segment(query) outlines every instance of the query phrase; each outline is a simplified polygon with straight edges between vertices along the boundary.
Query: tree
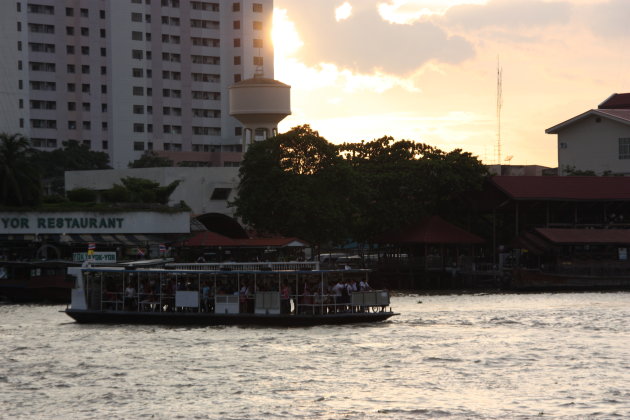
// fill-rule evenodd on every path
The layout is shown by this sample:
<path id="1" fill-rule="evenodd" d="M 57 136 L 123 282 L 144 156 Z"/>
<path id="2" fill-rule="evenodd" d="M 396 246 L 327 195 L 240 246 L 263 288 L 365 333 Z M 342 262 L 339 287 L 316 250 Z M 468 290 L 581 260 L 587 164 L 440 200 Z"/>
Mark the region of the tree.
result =
<path id="1" fill-rule="evenodd" d="M 141 158 L 129 163 L 129 168 L 141 168 L 164 167 L 171 167 L 175 164 L 172 160 L 165 157 L 158 156 L 155 152 L 151 151 L 147 151 L 140 157 Z"/>
<path id="2" fill-rule="evenodd" d="M 32 158 L 35 152 L 32 148 L 28 139 L 20 134 L 16 134 L 0 133 L 0 201 L 2 205 L 17 206 L 35 205 L 40 202 L 42 193 L 40 173 Z"/>
<path id="3" fill-rule="evenodd" d="M 353 198 L 359 201 L 358 212 L 353 218 L 353 236 L 360 241 L 369 241 L 378 235 L 388 230 L 400 228 L 413 223 L 425 216 L 434 214 L 460 216 L 459 212 L 463 207 L 456 204 L 458 199 L 466 192 L 480 189 L 487 172 L 482 163 L 472 155 L 459 149 L 446 153 L 432 146 L 407 140 L 396 141 L 391 137 L 383 137 L 369 142 L 353 143 L 346 143 L 339 146 L 339 151 L 352 166 L 361 180 L 362 191 Z"/>
<path id="4" fill-rule="evenodd" d="M 74 140 L 62 142 L 63 147 L 49 152 L 37 151 L 33 157 L 38 167 L 41 169 L 42 177 L 50 187 L 52 191 L 58 194 L 64 194 L 64 171 L 71 171 L 110 169 L 108 153 L 91 151 L 89 147 Z"/>
<path id="5" fill-rule="evenodd" d="M 330 241 L 343 242 L 347 237 L 348 210 L 347 187 L 352 178 L 350 173 L 351 169 L 337 153 L 337 148 L 306 125 L 297 127 L 286 133 L 251 145 L 241 164 L 239 191 L 237 198 L 230 204 L 236 207 L 236 213 L 246 223 L 262 233 L 296 236 L 316 244 L 322 244 Z"/>
<path id="6" fill-rule="evenodd" d="M 110 202 L 150 203 L 168 204 L 169 198 L 173 191 L 176 189 L 180 182 L 179 180 L 173 182 L 168 185 L 163 187 L 158 183 L 146 179 L 130 177 L 121 179 L 122 185 L 116 184 L 110 189 L 103 192 L 103 201 Z"/>
<path id="7" fill-rule="evenodd" d="M 390 137 L 385 137 L 368 142 L 351 143 L 335 146 L 307 126 L 301 126 L 281 135 L 252 145 L 244 157 L 240 171 L 239 194 L 232 204 L 244 222 L 259 231 L 300 237 L 316 244 L 343 243 L 350 239 L 369 242 L 387 230 L 403 227 L 432 214 L 461 216 L 467 209 L 459 203 L 464 192 L 480 189 L 487 172 L 481 162 L 469 153 L 457 150 L 447 153 L 428 145 L 407 140 L 397 141 Z"/>

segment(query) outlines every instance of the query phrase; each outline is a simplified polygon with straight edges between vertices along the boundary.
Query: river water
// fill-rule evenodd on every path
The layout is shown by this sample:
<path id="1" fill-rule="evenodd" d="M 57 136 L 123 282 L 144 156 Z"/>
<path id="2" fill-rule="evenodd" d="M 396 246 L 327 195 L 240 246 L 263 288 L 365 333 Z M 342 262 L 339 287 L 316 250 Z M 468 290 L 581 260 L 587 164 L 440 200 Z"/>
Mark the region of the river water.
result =
<path id="1" fill-rule="evenodd" d="M 565 294 L 406 296 L 392 297 L 392 308 L 402 314 L 388 322 L 372 325 L 315 327 L 303 329 L 226 327 L 189 328 L 150 326 L 101 326 L 76 324 L 56 306 L 0 305 L 0 418 L 23 419 L 82 419 L 86 418 L 153 419 L 316 419 L 437 419 L 630 418 L 630 293 L 569 293 Z"/>

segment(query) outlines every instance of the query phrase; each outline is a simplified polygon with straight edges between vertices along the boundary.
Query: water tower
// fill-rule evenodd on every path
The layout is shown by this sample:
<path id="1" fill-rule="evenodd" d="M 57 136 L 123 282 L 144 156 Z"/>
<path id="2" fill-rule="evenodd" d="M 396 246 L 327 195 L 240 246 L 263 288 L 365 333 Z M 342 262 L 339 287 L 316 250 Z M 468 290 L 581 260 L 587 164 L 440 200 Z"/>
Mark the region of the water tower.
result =
<path id="1" fill-rule="evenodd" d="M 257 71 L 253 78 L 243 80 L 229 87 L 229 114 L 243 124 L 243 152 L 254 141 L 258 141 L 277 135 L 277 125 L 282 119 L 291 114 L 290 105 L 290 86 L 273 79 L 265 78 L 261 71 Z"/>

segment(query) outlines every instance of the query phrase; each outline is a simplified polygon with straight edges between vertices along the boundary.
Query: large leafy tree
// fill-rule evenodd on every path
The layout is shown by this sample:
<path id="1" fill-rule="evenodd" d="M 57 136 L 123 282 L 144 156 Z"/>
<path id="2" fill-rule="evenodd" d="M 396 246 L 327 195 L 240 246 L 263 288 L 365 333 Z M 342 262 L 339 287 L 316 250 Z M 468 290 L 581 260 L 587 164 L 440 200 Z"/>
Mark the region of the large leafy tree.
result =
<path id="1" fill-rule="evenodd" d="M 129 163 L 128 166 L 130 168 L 142 168 L 165 167 L 170 167 L 174 166 L 174 162 L 170 159 L 158 155 L 152 151 L 145 151 L 140 158 Z"/>
<path id="2" fill-rule="evenodd" d="M 33 158 L 37 165 L 41 170 L 42 176 L 46 182 L 50 185 L 54 193 L 63 194 L 64 190 L 64 171 L 70 171 L 87 170 L 110 169 L 108 153 L 91 151 L 89 146 L 82 144 L 75 140 L 62 142 L 63 147 L 52 151 L 46 152 L 41 151 L 36 153 Z"/>
<path id="3" fill-rule="evenodd" d="M 362 190 L 357 199 L 362 201 L 357 213 L 353 218 L 353 235 L 357 240 L 368 241 L 386 230 L 399 228 L 411 224 L 428 215 L 439 214 L 454 219 L 461 218 L 463 206 L 457 204 L 464 193 L 480 189 L 487 172 L 485 167 L 476 157 L 459 149 L 446 153 L 432 146 L 407 140 L 397 141 L 390 137 L 385 137 L 368 142 L 347 143 L 340 146 L 339 151 L 352 166 L 361 180 Z"/>
<path id="4" fill-rule="evenodd" d="M 399 141 L 386 137 L 367 142 L 333 145 L 307 126 L 301 126 L 274 138 L 252 145 L 244 157 L 240 172 L 239 195 L 233 203 L 237 208 L 237 214 L 248 224 L 261 231 L 300 236 L 315 243 L 341 243 L 350 238 L 363 242 L 369 242 L 383 232 L 416 222 L 424 216 L 438 214 L 459 220 L 465 216 L 466 207 L 460 204 L 463 193 L 479 189 L 487 173 L 480 161 L 469 153 L 457 150 L 447 153 L 428 145 L 407 140 Z"/>
<path id="5" fill-rule="evenodd" d="M 316 244 L 321 244 L 329 242 L 343 242 L 347 237 L 347 231 L 350 201 L 347 192 L 353 180 L 351 169 L 338 154 L 336 146 L 330 143 L 307 125 L 304 125 L 265 141 L 252 144 L 244 157 L 240 171 L 239 195 L 232 204 L 237 208 L 236 214 L 241 217 L 245 223 L 264 233 L 297 236 Z"/>
<path id="6" fill-rule="evenodd" d="M 27 138 L 19 134 L 0 133 L 0 201 L 3 205 L 16 206 L 35 205 L 40 202 L 42 191 L 41 186 L 40 173 L 32 158 L 35 152 Z"/>

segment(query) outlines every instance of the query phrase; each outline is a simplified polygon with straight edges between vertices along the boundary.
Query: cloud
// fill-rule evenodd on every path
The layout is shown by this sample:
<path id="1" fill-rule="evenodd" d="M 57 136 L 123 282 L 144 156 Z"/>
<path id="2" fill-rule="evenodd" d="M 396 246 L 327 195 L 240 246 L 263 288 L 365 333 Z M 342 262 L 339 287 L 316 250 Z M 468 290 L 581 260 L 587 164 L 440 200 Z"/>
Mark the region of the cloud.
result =
<path id="1" fill-rule="evenodd" d="M 488 27 L 521 28 L 543 27 L 568 23 L 571 17 L 571 5 L 565 1 L 519 0 L 493 0 L 484 5 L 478 5 L 468 4 L 451 7 L 444 16 L 443 23 L 469 29 L 479 29 Z"/>
<path id="2" fill-rule="evenodd" d="M 430 22 L 420 22 L 410 25 L 393 24 L 384 20 L 378 11 L 377 2 L 348 2 L 352 7 L 352 14 L 347 18 L 337 23 L 335 13 L 339 5 L 339 0 L 301 1 L 299 7 L 290 7 L 288 1 L 285 6 L 280 1 L 278 6 L 287 8 L 291 19 L 299 30 L 304 46 L 295 56 L 308 65 L 313 66 L 323 62 L 332 63 L 340 67 L 357 72 L 370 73 L 378 71 L 396 75 L 407 75 L 429 62 L 434 61 L 452 64 L 460 63 L 475 56 L 472 44 L 461 36 L 451 36 L 443 29 Z"/>
<path id="3" fill-rule="evenodd" d="M 585 6 L 579 10 L 579 19 L 586 23 L 586 24 L 595 35 L 606 38 L 630 38 L 630 8 L 627 0 L 611 0 L 604 2 Z"/>

